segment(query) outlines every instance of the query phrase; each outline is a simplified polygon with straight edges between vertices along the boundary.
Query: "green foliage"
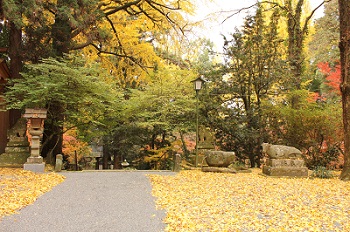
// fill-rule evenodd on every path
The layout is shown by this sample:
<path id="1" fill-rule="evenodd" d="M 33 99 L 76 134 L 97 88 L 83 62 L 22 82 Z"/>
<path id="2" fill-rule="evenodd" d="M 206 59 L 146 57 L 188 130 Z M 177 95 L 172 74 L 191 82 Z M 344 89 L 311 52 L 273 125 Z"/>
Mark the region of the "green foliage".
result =
<path id="1" fill-rule="evenodd" d="M 309 92 L 306 90 L 294 90 L 289 92 L 288 92 L 286 96 L 286 104 L 287 104 L 289 109 L 301 110 L 306 109 L 314 103 L 310 103 L 307 101 L 309 96 Z"/>
<path id="2" fill-rule="evenodd" d="M 152 76 L 152 80 L 140 90 L 131 90 L 131 95 L 128 104 L 128 109 L 124 112 L 132 120 L 137 119 L 137 122 L 140 126 L 148 128 L 161 128 L 161 130 L 188 130 L 189 128 L 193 128 L 193 120 L 195 101 L 193 94 L 192 84 L 190 82 L 195 76 L 188 71 L 179 69 L 175 66 L 168 66 L 165 68 L 161 68 Z"/>
<path id="3" fill-rule="evenodd" d="M 338 148 L 342 142 L 343 138 L 342 133 L 341 108 L 340 103 L 328 104 L 316 103 L 314 99 L 308 97 L 310 92 L 303 90 L 297 90 L 287 94 L 286 99 L 274 105 L 268 103 L 264 104 L 263 119 L 268 123 L 265 130 L 269 136 L 268 140 L 272 143 L 283 144 L 295 146 L 304 151 L 306 164 L 310 168 L 320 165 L 327 166 L 334 161 L 336 162 L 340 152 Z"/>
<path id="4" fill-rule="evenodd" d="M 107 125 L 105 120 L 113 117 L 117 117 L 120 106 L 120 95 L 114 86 L 111 77 L 107 75 L 107 72 L 95 65 L 87 66 L 82 59 L 71 57 L 64 59 L 43 59 L 41 63 L 37 64 L 29 64 L 25 66 L 25 70 L 22 74 L 23 78 L 13 80 L 12 85 L 8 87 L 6 94 L 9 109 L 40 108 L 47 108 L 49 117 L 54 110 L 53 106 L 59 104 L 64 110 L 63 114 L 67 127 L 78 127 L 86 132 L 92 132 L 92 128 L 97 126 L 102 127 Z M 64 122 L 56 122 L 61 124 Z"/>
<path id="5" fill-rule="evenodd" d="M 18 4 L 18 1 L 14 0 L 9 0 L 7 1 L 2 1 L 2 6 L 4 11 L 4 15 L 7 17 L 9 17 L 9 20 L 14 23 L 14 24 L 17 28 L 21 28 L 23 26 L 22 15 L 24 10 L 29 9 L 33 9 L 30 7 L 25 8 L 23 7 L 22 9 L 22 5 L 25 6 L 29 6 L 28 3 L 32 3 L 34 6 L 34 1 L 32 0 L 25 0 L 21 3 L 23 4 Z"/>
<path id="6" fill-rule="evenodd" d="M 316 166 L 311 175 L 312 177 L 323 178 L 321 179 L 333 178 L 334 176 L 332 172 L 325 167 L 323 166 Z"/>
<path id="7" fill-rule="evenodd" d="M 237 161 L 235 162 L 231 165 L 229 166 L 232 167 L 237 170 L 245 170 L 247 169 L 244 162 L 240 161 Z"/>
<path id="8" fill-rule="evenodd" d="M 141 147 L 148 144 L 151 136 L 150 132 L 145 128 L 140 127 L 136 126 L 134 122 L 123 121 L 123 119 L 113 119 L 118 121 L 119 124 L 114 126 L 110 128 L 109 133 L 103 136 L 104 151 L 104 155 L 112 156 L 117 155 L 129 160 L 137 160 L 141 159 L 144 154 L 140 154 Z"/>
<path id="9" fill-rule="evenodd" d="M 9 29 L 7 25 L 5 24 L 0 24 L 0 47 L 8 47 L 9 45 Z"/>
<path id="10" fill-rule="evenodd" d="M 338 144 L 330 144 L 328 148 L 327 146 L 326 152 L 321 149 L 310 149 L 303 157 L 305 161 L 308 168 L 312 169 L 319 166 L 328 167 L 332 168 L 332 164 L 337 164 L 341 152 L 338 147 L 334 147 Z"/>
<path id="11" fill-rule="evenodd" d="M 154 157 L 165 162 L 160 165 L 164 168 L 168 167 L 166 159 L 159 159 L 162 155 L 171 154 L 173 148 L 171 143 L 174 142 L 174 135 L 176 131 L 181 131 L 186 132 L 194 130 L 195 100 L 191 82 L 194 78 L 194 74 L 187 70 L 183 70 L 173 65 L 159 68 L 156 72 L 151 75 L 151 78 L 147 84 L 143 84 L 139 89 L 129 89 L 124 102 L 126 106 L 122 112 L 122 117 L 118 118 L 118 123 L 115 127 L 111 128 L 110 135 L 104 137 L 105 151 L 111 155 L 116 154 L 121 155 L 129 160 L 136 160 L 141 163 L 144 157 L 151 159 Z"/>
<path id="12" fill-rule="evenodd" d="M 198 47 L 199 47 L 199 51 L 193 53 L 192 64 L 194 69 L 199 73 L 203 74 L 203 70 L 211 70 L 213 67 L 213 61 L 214 63 L 213 54 L 213 50 L 214 44 L 210 40 L 202 38 L 202 39 L 195 40 L 193 43 Z M 191 51 L 188 52 L 191 53 Z"/>
<path id="13" fill-rule="evenodd" d="M 312 39 L 309 44 L 310 55 L 315 64 L 317 64 L 320 62 L 338 62 L 340 55 L 338 43 L 339 43 L 339 18 L 338 1 L 330 1 L 324 4 L 324 15 L 320 18 L 315 21 L 315 33 Z"/>

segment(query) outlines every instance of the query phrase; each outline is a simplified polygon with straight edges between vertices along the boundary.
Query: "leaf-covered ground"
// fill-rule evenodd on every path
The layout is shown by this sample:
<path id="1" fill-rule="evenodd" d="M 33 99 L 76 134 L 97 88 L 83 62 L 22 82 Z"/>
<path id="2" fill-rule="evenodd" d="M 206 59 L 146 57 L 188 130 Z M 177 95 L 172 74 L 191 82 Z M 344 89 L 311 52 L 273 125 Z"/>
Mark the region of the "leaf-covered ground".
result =
<path id="1" fill-rule="evenodd" d="M 53 187 L 60 183 L 64 181 L 64 177 L 55 173 L 35 173 L 21 169 L 0 168 L 0 218 L 6 215 L 13 214 L 17 212 L 20 209 L 28 205 L 33 203 L 37 198 L 46 192 L 50 191 Z"/>
<path id="2" fill-rule="evenodd" d="M 309 179 L 273 178 L 260 175 L 261 170 L 255 170 L 251 173 L 226 174 L 222 173 L 212 173 L 190 170 L 192 171 L 182 171 L 174 176 L 149 175 L 153 188 L 153 194 L 157 199 L 157 205 L 168 212 L 165 221 L 168 225 L 166 231 L 244 231 L 248 232 L 263 231 L 350 231 L 350 182 L 344 182 L 337 179 Z"/>

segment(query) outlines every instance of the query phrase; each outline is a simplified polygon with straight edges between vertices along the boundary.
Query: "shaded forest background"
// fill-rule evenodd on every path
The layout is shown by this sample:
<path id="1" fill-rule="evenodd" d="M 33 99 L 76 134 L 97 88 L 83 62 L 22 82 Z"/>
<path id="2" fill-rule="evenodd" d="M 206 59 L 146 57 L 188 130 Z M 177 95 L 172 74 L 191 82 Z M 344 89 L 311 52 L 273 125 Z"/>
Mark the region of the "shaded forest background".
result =
<path id="1" fill-rule="evenodd" d="M 62 153 L 68 157 L 77 153 L 79 157 L 89 152 L 88 144 L 98 144 L 104 147 L 104 169 L 112 159 L 116 168 L 120 167 L 120 162 L 125 159 L 141 169 L 169 169 L 170 159 L 174 153 L 182 153 L 184 157 L 189 158 L 194 148 L 196 101 L 191 81 L 203 74 L 207 81 L 199 94 L 199 120 L 201 125 L 210 129 L 215 135 L 217 149 L 235 151 L 240 162 L 249 159 L 252 167 L 261 165 L 260 143 L 265 142 L 295 146 L 302 150 L 307 166 L 311 169 L 321 166 L 329 168 L 342 168 L 344 161 L 344 136 L 342 120 L 341 71 L 339 45 L 339 20 L 338 1 L 324 1 L 324 17 L 314 20 L 313 15 L 318 8 L 312 10 L 306 1 L 295 0 L 262 2 L 255 4 L 241 27 L 232 29 L 230 35 L 223 36 L 224 48 L 217 49 L 209 38 L 195 38 L 195 31 L 200 27 L 205 30 L 204 23 L 191 21 L 189 15 L 194 14 L 197 6 L 185 1 L 137 0 L 133 1 L 69 0 L 48 1 L 30 0 L 0 1 L 1 28 L 0 35 L 0 47 L 9 48 L 2 56 L 9 62 L 12 79 L 7 88 L 6 97 L 9 108 L 21 112 L 27 107 L 44 107 L 48 109 L 48 118 L 45 122 L 42 155 L 49 163 L 54 161 L 55 155 Z M 223 54 L 216 52 L 223 49 Z"/>

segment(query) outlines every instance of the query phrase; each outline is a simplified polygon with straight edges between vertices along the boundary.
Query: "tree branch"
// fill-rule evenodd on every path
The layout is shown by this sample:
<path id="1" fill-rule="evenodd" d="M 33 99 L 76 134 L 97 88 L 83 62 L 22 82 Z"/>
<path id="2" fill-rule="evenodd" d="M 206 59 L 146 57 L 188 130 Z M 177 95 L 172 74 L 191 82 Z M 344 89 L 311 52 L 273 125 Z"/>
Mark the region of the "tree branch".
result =
<path id="1" fill-rule="evenodd" d="M 77 50 L 82 49 L 92 44 L 92 42 L 93 41 L 89 40 L 87 42 L 79 44 L 76 45 L 71 47 L 70 49 L 73 50 Z"/>
<path id="2" fill-rule="evenodd" d="M 118 7 L 114 7 L 106 8 L 110 11 L 104 12 L 106 16 L 110 15 L 122 10 L 125 10 L 132 6 L 139 4 L 142 0 L 134 0 L 136 1 L 132 1 L 124 4 Z M 104 11 L 107 9 L 100 9 Z M 109 10 L 110 9 L 112 10 Z"/>
<path id="3" fill-rule="evenodd" d="M 331 0 L 324 0 L 324 1 L 317 6 L 317 7 L 312 10 L 309 16 L 305 19 L 305 23 L 303 27 L 302 32 L 303 34 L 306 33 L 307 29 L 307 25 L 308 21 L 309 21 L 317 10 L 323 5 L 328 2 L 333 1 Z"/>
<path id="4" fill-rule="evenodd" d="M 130 60 L 134 63 L 140 67 L 145 70 L 149 68 L 155 68 L 152 66 L 147 66 L 143 65 L 139 62 L 138 62 L 137 58 L 134 57 L 129 55 L 123 54 L 121 54 L 114 52 L 107 51 L 100 49 L 98 45 L 91 43 L 90 45 L 94 47 L 98 52 L 98 56 L 100 54 L 104 54 L 113 55 L 119 57 L 126 58 Z"/>
<path id="5" fill-rule="evenodd" d="M 258 3 L 256 3 L 252 5 L 247 7 L 242 8 L 238 10 L 224 19 L 222 22 L 223 23 L 232 17 L 242 12 L 242 11 L 250 9 L 256 6 Z M 220 11 L 223 13 L 226 12 L 224 11 Z M 232 11 L 225 11 L 227 12 L 231 12 Z"/>

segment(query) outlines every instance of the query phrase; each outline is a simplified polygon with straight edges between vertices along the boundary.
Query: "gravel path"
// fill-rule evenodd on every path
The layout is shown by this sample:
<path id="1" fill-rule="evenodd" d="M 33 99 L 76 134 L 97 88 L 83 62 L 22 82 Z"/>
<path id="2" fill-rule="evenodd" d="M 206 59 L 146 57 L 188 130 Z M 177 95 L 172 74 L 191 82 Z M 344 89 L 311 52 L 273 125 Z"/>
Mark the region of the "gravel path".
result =
<path id="1" fill-rule="evenodd" d="M 164 230 L 165 224 L 161 222 L 165 216 L 165 212 L 160 210 L 155 210 L 155 199 L 151 194 L 151 186 L 145 172 L 67 172 L 62 174 L 67 177 L 65 181 L 57 186 L 51 191 L 40 197 L 34 204 L 22 209 L 19 214 L 4 217 L 0 222 L 0 232 L 92 232 L 96 231 L 103 232 L 156 232 Z M 150 174 L 170 175 L 174 173 L 168 172 L 153 172 Z"/>

